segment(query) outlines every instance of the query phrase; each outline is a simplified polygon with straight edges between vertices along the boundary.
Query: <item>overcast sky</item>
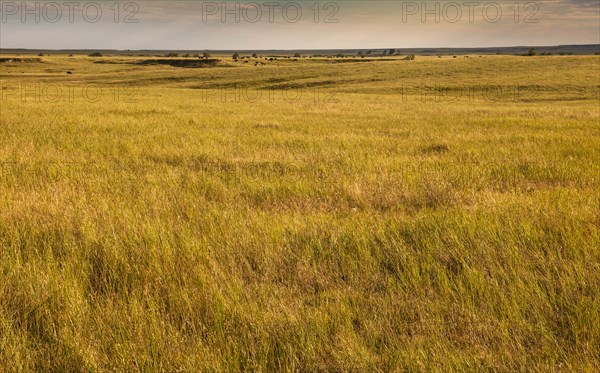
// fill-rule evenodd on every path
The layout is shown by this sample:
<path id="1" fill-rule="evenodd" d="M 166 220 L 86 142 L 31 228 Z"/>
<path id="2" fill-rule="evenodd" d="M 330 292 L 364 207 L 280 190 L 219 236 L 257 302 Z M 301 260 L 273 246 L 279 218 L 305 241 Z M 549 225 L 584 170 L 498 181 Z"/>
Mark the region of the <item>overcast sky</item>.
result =
<path id="1" fill-rule="evenodd" d="M 468 47 L 577 44 L 600 44 L 600 0 L 480 1 L 357 1 L 278 1 L 274 0 L 201 2 L 197 1 L 122 1 L 115 7 L 115 1 L 84 1 L 68 0 L 29 2 L 1 0 L 0 5 L 0 48 L 60 49 L 157 49 L 190 50 L 219 49 L 223 50 L 282 49 L 322 49 L 444 47 Z"/>

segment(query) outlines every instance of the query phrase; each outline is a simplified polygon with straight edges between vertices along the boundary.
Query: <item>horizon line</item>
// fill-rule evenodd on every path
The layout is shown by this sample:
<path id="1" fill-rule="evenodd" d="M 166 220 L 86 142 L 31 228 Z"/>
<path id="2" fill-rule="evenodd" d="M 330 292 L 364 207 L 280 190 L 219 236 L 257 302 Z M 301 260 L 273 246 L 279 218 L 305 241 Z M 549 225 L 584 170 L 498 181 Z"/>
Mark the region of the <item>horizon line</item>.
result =
<path id="1" fill-rule="evenodd" d="M 424 50 L 453 49 L 470 50 L 477 49 L 520 48 L 547 48 L 570 47 L 600 47 L 600 43 L 594 43 L 590 44 L 570 44 L 548 45 L 516 45 L 494 46 L 460 47 L 450 47 L 446 46 L 432 47 L 384 47 L 362 48 L 318 48 L 312 49 L 308 48 L 296 49 L 122 49 L 100 48 L 77 48 L 71 49 L 67 48 L 55 49 L 8 47 L 10 48 L 0 47 L 0 51 L 9 50 L 38 51 L 104 51 L 131 52 L 150 52 L 175 51 L 222 52 L 237 51 L 242 52 L 249 51 L 281 51 L 285 52 L 308 51 L 358 51 L 381 50 L 388 50 L 392 49 L 399 50 L 415 50 L 420 49 Z"/>

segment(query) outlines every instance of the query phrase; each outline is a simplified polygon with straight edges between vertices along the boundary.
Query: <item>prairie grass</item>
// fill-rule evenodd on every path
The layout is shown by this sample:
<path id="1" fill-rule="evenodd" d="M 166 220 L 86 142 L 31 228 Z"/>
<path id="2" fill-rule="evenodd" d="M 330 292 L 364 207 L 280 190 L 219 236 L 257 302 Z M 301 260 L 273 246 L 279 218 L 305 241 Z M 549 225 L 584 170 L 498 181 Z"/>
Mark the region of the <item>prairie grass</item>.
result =
<path id="1" fill-rule="evenodd" d="M 415 61 L 379 61 L 336 64 L 327 59 L 281 60 L 258 66 L 229 62 L 197 69 L 135 64 L 136 58 L 114 57 L 99 58 L 54 56 L 37 63 L 0 63 L 1 102 L 0 151 L 0 371 L 477 371 L 594 372 L 600 370 L 600 57 L 492 57 L 461 59 L 420 57 Z"/>

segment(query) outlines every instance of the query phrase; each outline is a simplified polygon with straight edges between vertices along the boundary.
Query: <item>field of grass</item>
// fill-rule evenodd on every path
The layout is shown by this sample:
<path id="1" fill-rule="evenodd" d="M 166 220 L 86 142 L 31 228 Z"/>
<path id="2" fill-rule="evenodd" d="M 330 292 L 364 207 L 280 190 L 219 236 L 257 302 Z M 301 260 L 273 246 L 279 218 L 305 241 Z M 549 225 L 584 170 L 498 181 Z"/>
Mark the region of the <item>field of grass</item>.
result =
<path id="1" fill-rule="evenodd" d="M 189 68 L 142 64 L 134 57 L 52 56 L 37 62 L 0 63 L 0 371 L 382 371 L 485 371 L 596 372 L 600 370 L 600 57 L 417 57 L 417 61 L 383 60 L 359 62 L 318 59 L 265 61 L 264 65 L 226 60 L 213 67 Z"/>

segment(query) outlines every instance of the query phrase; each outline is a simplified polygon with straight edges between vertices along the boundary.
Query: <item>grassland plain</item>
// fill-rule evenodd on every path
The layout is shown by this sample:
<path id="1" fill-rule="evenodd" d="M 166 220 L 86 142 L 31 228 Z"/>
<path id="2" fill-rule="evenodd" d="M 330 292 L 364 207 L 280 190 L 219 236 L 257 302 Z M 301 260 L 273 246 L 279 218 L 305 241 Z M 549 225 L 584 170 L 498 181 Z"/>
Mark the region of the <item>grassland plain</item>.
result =
<path id="1" fill-rule="evenodd" d="M 277 60 L 264 65 L 224 62 L 214 67 L 194 69 L 139 64 L 131 57 L 52 56 L 37 62 L 1 63 L 0 186 L 0 371 L 451 371 L 486 371 L 595 372 L 600 370 L 600 57 L 418 57 L 416 61 L 382 60 L 339 63 L 332 59 Z"/>

